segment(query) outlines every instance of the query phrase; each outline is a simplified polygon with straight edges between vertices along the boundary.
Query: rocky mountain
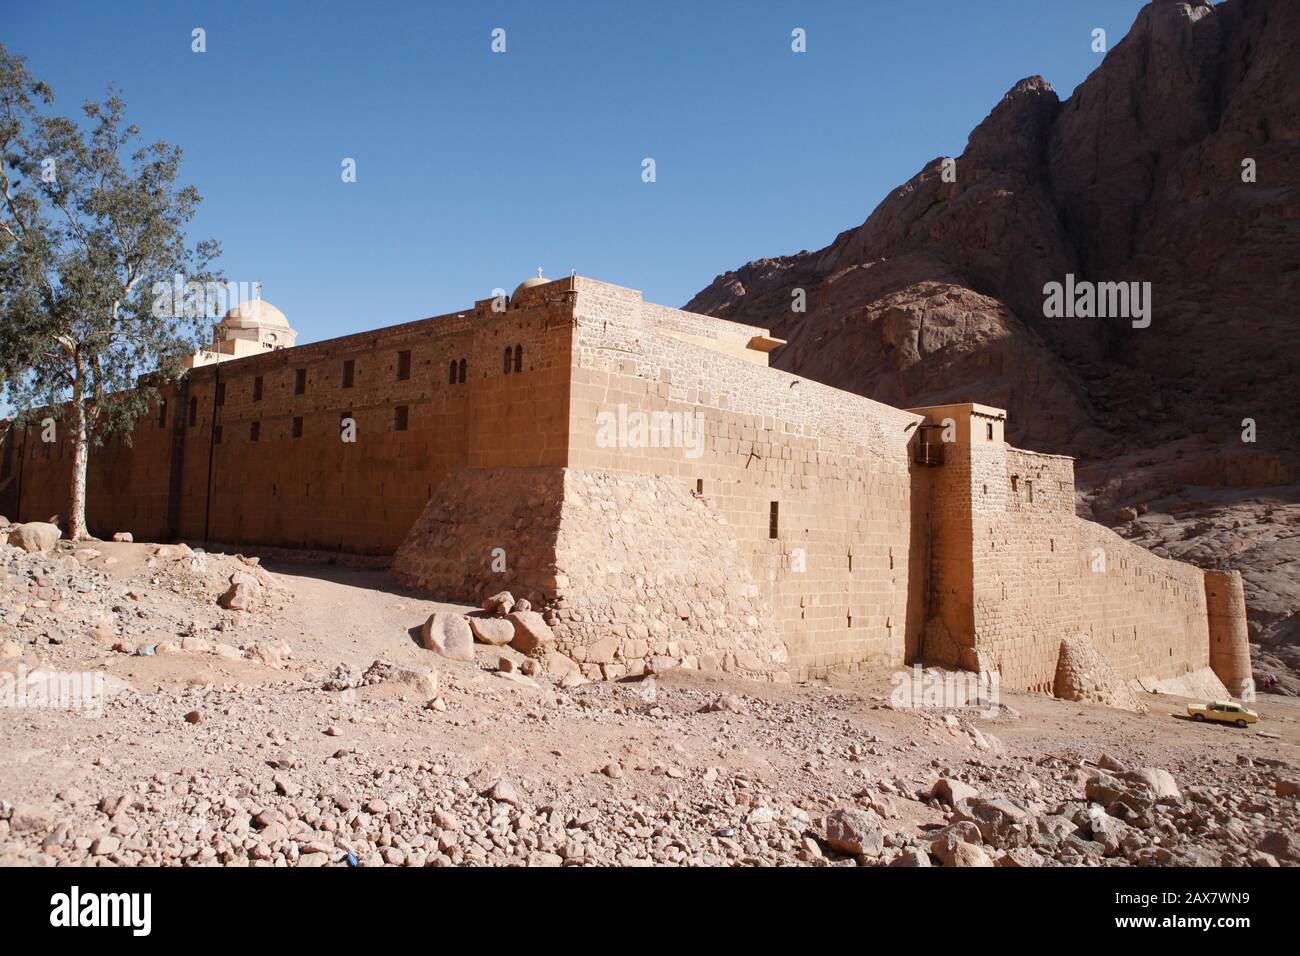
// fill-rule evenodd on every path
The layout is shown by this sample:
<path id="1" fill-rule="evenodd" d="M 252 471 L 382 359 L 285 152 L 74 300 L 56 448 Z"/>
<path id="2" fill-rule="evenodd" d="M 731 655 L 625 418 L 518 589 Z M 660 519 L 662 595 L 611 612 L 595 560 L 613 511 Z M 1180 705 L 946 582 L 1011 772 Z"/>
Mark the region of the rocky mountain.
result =
<path id="1" fill-rule="evenodd" d="M 1065 101 L 1039 76 L 1018 81 L 973 133 L 956 163 L 938 157 L 883 200 L 866 220 L 819 251 L 757 260 L 718 277 L 684 308 L 770 328 L 789 343 L 773 355 L 780 368 L 899 406 L 975 400 L 1009 410 L 1009 439 L 1025 448 L 1076 454 L 1080 511 L 1159 552 L 1211 567 L 1237 567 L 1246 575 L 1253 634 L 1269 653 L 1286 655 L 1300 636 L 1300 435 L 1290 403 L 1300 378 L 1300 4 L 1290 0 L 1232 0 L 1219 4 L 1157 0 L 1142 9 L 1128 34 Z M 1053 311 L 1048 283 L 1081 290 L 1090 283 L 1137 283 L 1124 315 L 1086 318 L 1087 302 Z"/>

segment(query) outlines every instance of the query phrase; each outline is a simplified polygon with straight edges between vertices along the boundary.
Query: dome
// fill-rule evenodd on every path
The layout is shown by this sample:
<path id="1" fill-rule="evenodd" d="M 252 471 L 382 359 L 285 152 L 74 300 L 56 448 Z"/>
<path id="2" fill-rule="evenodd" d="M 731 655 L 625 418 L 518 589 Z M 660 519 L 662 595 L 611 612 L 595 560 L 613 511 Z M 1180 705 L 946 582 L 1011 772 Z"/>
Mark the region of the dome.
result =
<path id="1" fill-rule="evenodd" d="M 519 284 L 514 291 L 511 297 L 513 301 L 523 290 L 546 284 L 554 280 L 539 277 L 530 277 Z"/>
<path id="2" fill-rule="evenodd" d="M 269 328 L 290 329 L 289 325 L 285 316 L 279 309 L 262 299 L 252 299 L 240 303 L 228 311 L 221 321 L 221 325 L 230 328 Z"/>

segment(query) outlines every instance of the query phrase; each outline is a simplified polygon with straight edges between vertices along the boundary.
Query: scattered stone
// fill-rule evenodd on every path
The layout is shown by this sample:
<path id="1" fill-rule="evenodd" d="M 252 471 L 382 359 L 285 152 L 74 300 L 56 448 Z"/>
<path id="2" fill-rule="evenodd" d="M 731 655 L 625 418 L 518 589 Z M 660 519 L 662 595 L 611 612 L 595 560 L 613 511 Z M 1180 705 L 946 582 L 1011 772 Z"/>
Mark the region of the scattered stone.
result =
<path id="1" fill-rule="evenodd" d="M 421 641 L 424 648 L 452 660 L 471 661 L 475 659 L 473 637 L 470 626 L 462 615 L 446 612 L 433 612 L 423 626 L 421 632 Z"/>
<path id="2" fill-rule="evenodd" d="M 53 550 L 62 536 L 58 525 L 41 522 L 29 522 L 22 524 L 8 526 L 9 544 L 15 545 L 30 553 L 45 553 Z"/>
<path id="3" fill-rule="evenodd" d="M 507 618 L 514 626 L 514 634 L 510 644 L 522 653 L 531 654 L 556 641 L 553 632 L 540 613 L 531 611 L 511 612 Z"/>
<path id="4" fill-rule="evenodd" d="M 475 638 L 481 643 L 489 645 L 498 646 L 509 644 L 513 639 L 515 632 L 515 628 L 512 622 L 504 618 L 498 617 L 489 618 L 470 616 L 468 621 Z"/>
<path id="5" fill-rule="evenodd" d="M 857 856 L 878 856 L 884 850 L 885 830 L 875 816 L 865 811 L 854 808 L 834 810 L 826 816 L 824 842 L 841 852 Z"/>

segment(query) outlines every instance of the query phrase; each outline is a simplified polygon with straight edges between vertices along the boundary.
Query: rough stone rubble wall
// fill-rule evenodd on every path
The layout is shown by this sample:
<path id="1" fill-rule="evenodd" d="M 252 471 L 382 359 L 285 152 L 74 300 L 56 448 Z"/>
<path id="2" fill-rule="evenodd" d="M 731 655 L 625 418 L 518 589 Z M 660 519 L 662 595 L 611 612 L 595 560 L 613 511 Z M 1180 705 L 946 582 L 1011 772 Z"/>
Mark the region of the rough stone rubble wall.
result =
<path id="1" fill-rule="evenodd" d="M 601 473 L 568 468 L 564 475 L 564 494 L 555 561 L 560 584 L 553 606 L 559 649 L 581 664 L 587 676 L 611 679 L 641 672 L 646 662 L 661 656 L 688 667 L 739 672 L 748 676 L 788 679 L 786 647 L 743 555 L 739 551 L 724 521 L 680 480 L 625 472 Z"/>
<path id="2" fill-rule="evenodd" d="M 488 596 L 504 589 L 541 607 L 556 596 L 555 545 L 558 536 L 564 487 L 563 470 L 551 467 L 477 469 L 460 466 L 441 483 L 394 556 L 392 571 L 404 585 L 425 590 L 444 598 L 478 604 Z"/>

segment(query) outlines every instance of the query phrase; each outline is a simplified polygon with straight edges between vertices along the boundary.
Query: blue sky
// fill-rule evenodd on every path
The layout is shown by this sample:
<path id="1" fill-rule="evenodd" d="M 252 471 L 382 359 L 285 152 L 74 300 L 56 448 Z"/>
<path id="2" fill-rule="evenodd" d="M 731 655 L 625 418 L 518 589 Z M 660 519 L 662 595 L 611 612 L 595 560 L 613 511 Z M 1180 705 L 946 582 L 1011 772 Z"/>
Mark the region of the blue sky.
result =
<path id="1" fill-rule="evenodd" d="M 1064 98 L 1101 60 L 1089 47 L 1095 26 L 1118 43 L 1142 5 L 1138 0 L 958 2 L 555 2 L 485 3 L 65 2 L 3 0 L 3 42 L 56 90 L 56 109 L 68 114 L 115 82 L 147 139 L 171 140 L 184 148 L 183 180 L 197 186 L 205 200 L 191 236 L 221 240 L 228 279 L 263 283 L 263 296 L 284 311 L 305 342 L 451 311 L 544 269 L 549 278 L 578 273 L 641 289 L 651 300 L 679 307 L 717 274 L 754 258 L 818 248 L 866 217 L 881 199 L 933 157 L 960 153 L 968 133 L 1019 78 L 1041 73 Z M 807 53 L 791 53 L 791 30 L 807 30 Z M 491 30 L 506 29 L 506 53 L 491 53 Z M 191 52 L 193 28 L 206 30 L 207 53 Z M 356 159 L 357 182 L 341 181 L 343 158 Z M 641 182 L 643 158 L 655 159 L 657 182 Z"/>

